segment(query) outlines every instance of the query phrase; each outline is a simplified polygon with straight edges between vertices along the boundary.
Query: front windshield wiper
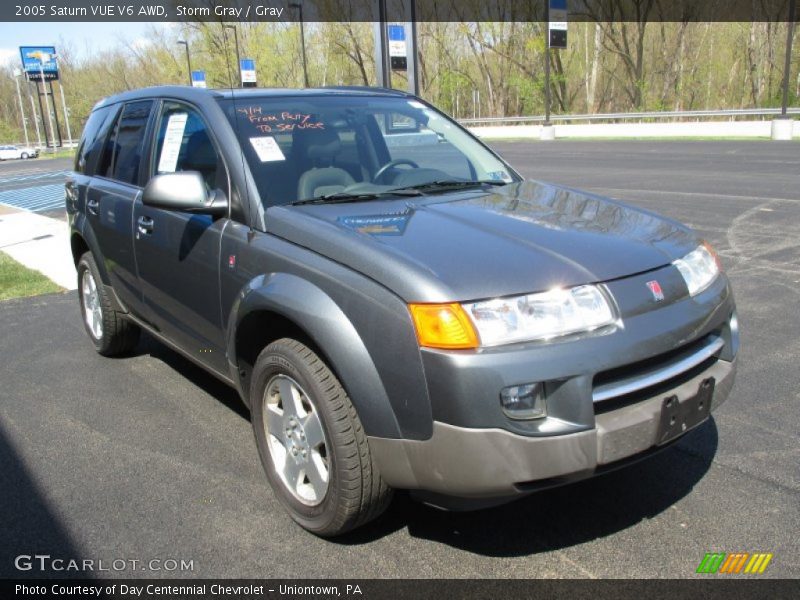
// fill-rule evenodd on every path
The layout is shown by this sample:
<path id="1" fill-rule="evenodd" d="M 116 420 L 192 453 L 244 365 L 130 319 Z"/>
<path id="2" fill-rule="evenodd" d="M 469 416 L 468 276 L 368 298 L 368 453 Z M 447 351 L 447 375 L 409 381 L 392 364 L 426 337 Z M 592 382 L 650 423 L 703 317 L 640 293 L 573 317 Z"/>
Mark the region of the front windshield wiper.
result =
<path id="1" fill-rule="evenodd" d="M 438 180 L 389 190 L 394 193 L 402 192 L 411 190 L 431 192 L 432 191 L 445 191 L 449 189 L 455 189 L 482 186 L 484 185 L 497 186 L 506 186 L 508 182 L 496 180 Z"/>
<path id="2" fill-rule="evenodd" d="M 364 201 L 387 197 L 406 196 L 423 196 L 424 192 L 439 191 L 446 191 L 450 189 L 457 189 L 487 185 L 496 186 L 505 186 L 507 182 L 495 180 L 438 180 L 415 185 L 373 192 L 354 193 L 341 191 L 312 198 L 298 200 L 288 204 L 298 206 L 296 205 L 331 203 L 342 203 Z"/>
<path id="3" fill-rule="evenodd" d="M 376 192 L 351 193 L 345 192 L 337 192 L 312 198 L 304 199 L 288 203 L 291 205 L 320 204 L 325 203 L 340 203 L 364 201 L 387 197 L 408 196 L 419 196 L 424 195 L 420 191 L 410 188 L 406 189 L 390 190 Z"/>

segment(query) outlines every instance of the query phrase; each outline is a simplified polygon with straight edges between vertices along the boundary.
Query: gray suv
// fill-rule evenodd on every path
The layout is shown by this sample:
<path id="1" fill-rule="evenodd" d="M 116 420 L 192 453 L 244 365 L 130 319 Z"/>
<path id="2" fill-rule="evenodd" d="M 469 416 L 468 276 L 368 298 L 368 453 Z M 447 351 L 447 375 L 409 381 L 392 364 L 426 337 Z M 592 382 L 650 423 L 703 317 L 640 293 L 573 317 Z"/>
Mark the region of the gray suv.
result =
<path id="1" fill-rule="evenodd" d="M 260 456 L 272 489 L 298 524 L 319 535 L 334 536 L 367 522 L 385 510 L 394 489 L 408 490 L 425 502 L 454 510 L 485 507 L 613 469 L 660 450 L 700 423 L 729 395 L 736 369 L 738 327 L 732 291 L 712 248 L 681 224 L 603 197 L 521 178 L 515 170 L 455 122 L 419 98 L 391 90 L 357 88 L 217 91 L 161 86 L 129 92 L 99 101 L 86 124 L 66 193 L 82 318 L 97 352 L 111 357 L 132 350 L 142 329 L 235 388 L 249 409 Z"/>

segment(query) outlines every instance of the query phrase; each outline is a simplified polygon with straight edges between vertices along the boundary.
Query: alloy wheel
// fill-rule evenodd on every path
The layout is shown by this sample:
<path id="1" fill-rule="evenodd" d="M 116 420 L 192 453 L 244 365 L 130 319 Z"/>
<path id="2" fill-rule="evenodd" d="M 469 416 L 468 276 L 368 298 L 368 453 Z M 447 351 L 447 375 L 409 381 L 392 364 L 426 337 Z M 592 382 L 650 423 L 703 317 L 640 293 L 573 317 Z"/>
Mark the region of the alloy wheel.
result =
<path id="1" fill-rule="evenodd" d="M 306 505 L 315 506 L 323 501 L 328 490 L 330 466 L 326 438 L 318 412 L 309 396 L 295 380 L 283 374 L 279 374 L 272 377 L 267 384 L 264 397 L 263 424 L 272 461 L 279 478 L 286 488 L 297 500 Z"/>
<path id="2" fill-rule="evenodd" d="M 95 339 L 100 340 L 103 334 L 103 317 L 99 294 L 96 282 L 91 272 L 87 269 L 83 273 L 81 289 L 82 291 L 84 319 L 87 326 Z"/>

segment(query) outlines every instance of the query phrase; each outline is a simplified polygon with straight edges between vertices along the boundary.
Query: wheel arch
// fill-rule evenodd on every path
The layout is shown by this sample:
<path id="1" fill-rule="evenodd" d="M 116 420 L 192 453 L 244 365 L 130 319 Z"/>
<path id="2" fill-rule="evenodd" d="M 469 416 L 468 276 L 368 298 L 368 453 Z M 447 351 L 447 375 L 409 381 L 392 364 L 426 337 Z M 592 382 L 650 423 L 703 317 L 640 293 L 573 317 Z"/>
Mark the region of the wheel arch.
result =
<path id="1" fill-rule="evenodd" d="M 249 390 L 252 368 L 259 353 L 271 342 L 286 337 L 297 339 L 312 348 L 328 364 L 347 392 L 368 435 L 393 438 L 400 437 L 400 429 L 379 373 L 356 329 L 335 301 L 317 286 L 295 275 L 284 273 L 256 277 L 239 295 L 231 310 L 229 321 L 227 347 L 231 372 L 244 402 L 249 405 Z"/>
<path id="2" fill-rule="evenodd" d="M 95 259 L 101 278 L 103 284 L 107 286 L 111 285 L 103 256 L 99 249 L 99 245 L 91 229 L 87 227 L 79 228 L 73 228 L 70 237 L 70 244 L 74 263 L 76 268 L 81 257 L 85 252 L 90 251 Z"/>
<path id="3" fill-rule="evenodd" d="M 81 234 L 73 232 L 70 238 L 70 243 L 73 260 L 76 268 L 81 256 L 91 250 L 88 244 Z"/>

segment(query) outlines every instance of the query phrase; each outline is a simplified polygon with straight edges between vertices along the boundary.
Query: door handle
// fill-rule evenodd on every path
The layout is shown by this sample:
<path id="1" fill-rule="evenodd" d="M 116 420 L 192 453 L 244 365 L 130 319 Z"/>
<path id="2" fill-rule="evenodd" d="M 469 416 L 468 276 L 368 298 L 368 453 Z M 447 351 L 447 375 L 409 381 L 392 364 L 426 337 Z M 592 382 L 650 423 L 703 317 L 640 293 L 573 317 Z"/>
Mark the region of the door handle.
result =
<path id="1" fill-rule="evenodd" d="M 95 199 L 89 199 L 86 204 L 88 212 L 93 215 L 98 215 L 99 201 Z"/>
<path id="2" fill-rule="evenodd" d="M 151 235 L 153 231 L 154 225 L 154 220 L 150 217 L 145 216 L 141 216 L 137 221 L 137 229 L 139 234 L 144 235 Z"/>

